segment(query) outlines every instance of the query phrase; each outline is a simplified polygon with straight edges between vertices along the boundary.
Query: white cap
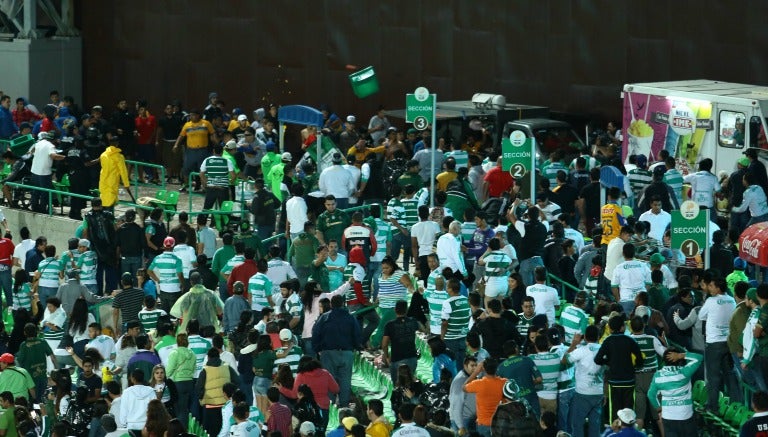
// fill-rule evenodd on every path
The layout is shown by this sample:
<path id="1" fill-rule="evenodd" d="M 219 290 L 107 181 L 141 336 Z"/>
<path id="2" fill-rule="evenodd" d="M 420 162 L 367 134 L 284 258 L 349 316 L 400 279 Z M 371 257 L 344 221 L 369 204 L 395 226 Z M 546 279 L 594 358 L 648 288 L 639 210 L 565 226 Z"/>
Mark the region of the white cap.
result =
<path id="1" fill-rule="evenodd" d="M 316 433 L 316 428 L 315 426 L 312 422 L 306 421 L 300 425 L 299 432 L 301 434 L 305 434 Z"/>
<path id="2" fill-rule="evenodd" d="M 281 156 L 281 160 L 284 162 L 291 162 L 292 160 L 292 155 L 288 152 L 283 152 Z"/>
<path id="3" fill-rule="evenodd" d="M 356 121 L 356 117 L 353 115 L 348 115 L 346 119 L 347 122 L 351 123 L 355 123 Z"/>
<path id="4" fill-rule="evenodd" d="M 631 408 L 625 408 L 618 411 L 617 414 L 618 418 L 624 423 L 630 425 L 634 424 L 636 420 L 636 414 Z"/>
<path id="5" fill-rule="evenodd" d="M 247 116 L 244 114 L 242 114 L 237 117 L 237 121 L 247 121 Z"/>
<path id="6" fill-rule="evenodd" d="M 279 332 L 279 337 L 281 341 L 289 341 L 293 338 L 293 334 L 289 329 L 285 328 Z"/>
<path id="7" fill-rule="evenodd" d="M 224 148 L 229 149 L 234 149 L 237 147 L 237 143 L 233 140 L 228 140 L 224 147 Z"/>

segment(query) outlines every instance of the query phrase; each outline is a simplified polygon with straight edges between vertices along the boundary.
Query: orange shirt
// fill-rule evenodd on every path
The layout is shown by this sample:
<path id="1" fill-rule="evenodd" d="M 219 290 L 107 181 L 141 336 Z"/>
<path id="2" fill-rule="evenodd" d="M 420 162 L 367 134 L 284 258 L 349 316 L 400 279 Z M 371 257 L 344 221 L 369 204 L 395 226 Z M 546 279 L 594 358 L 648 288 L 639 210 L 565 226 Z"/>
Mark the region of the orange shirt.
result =
<path id="1" fill-rule="evenodd" d="M 601 208 L 601 222 L 603 229 L 603 233 L 601 243 L 607 245 L 612 240 L 620 235 L 621 228 L 625 223 L 622 213 L 622 208 L 618 205 L 614 203 L 608 203 Z"/>
<path id="2" fill-rule="evenodd" d="M 465 391 L 469 393 L 476 393 L 476 403 L 477 421 L 478 425 L 491 426 L 492 417 L 502 399 L 502 390 L 507 378 L 493 377 L 486 376 L 482 378 L 472 381 L 465 386 Z"/>

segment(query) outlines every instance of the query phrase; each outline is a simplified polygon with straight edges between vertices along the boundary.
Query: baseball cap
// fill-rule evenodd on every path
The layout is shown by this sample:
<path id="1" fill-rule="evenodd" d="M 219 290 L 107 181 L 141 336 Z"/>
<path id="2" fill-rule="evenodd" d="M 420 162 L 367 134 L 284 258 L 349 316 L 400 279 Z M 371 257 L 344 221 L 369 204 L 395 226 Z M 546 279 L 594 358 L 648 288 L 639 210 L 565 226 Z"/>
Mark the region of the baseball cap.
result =
<path id="1" fill-rule="evenodd" d="M 636 308 L 634 313 L 636 317 L 646 318 L 650 316 L 651 312 L 650 308 L 646 306 L 641 305 L 637 307 Z"/>
<path id="2" fill-rule="evenodd" d="M 175 246 L 175 240 L 174 238 L 169 236 L 170 237 L 166 237 L 163 242 L 163 246 L 166 247 L 166 248 Z"/>
<path id="3" fill-rule="evenodd" d="M 291 162 L 292 160 L 292 155 L 288 152 L 283 152 L 281 156 L 281 160 L 284 162 Z"/>
<path id="4" fill-rule="evenodd" d="M 13 364 L 15 360 L 14 355 L 13 355 L 9 353 L 5 353 L 1 355 L 0 356 L 0 362 L 6 363 L 9 364 Z"/>
<path id="5" fill-rule="evenodd" d="M 275 143 L 272 141 L 270 140 L 266 142 L 265 147 L 265 148 L 267 151 L 276 149 L 275 148 Z"/>
<path id="6" fill-rule="evenodd" d="M 301 424 L 299 430 L 299 434 L 303 434 L 316 433 L 316 428 L 315 426 L 312 422 L 306 421 L 302 423 Z"/>
<path id="7" fill-rule="evenodd" d="M 654 253 L 650 258 L 650 263 L 653 265 L 659 265 L 664 263 L 665 262 L 665 258 L 663 255 L 659 253 Z"/>
<path id="8" fill-rule="evenodd" d="M 349 115 L 346 117 L 346 121 L 350 123 L 355 123 L 356 121 L 356 117 L 353 115 Z"/>
<path id="9" fill-rule="evenodd" d="M 503 396 L 508 399 L 513 400 L 518 399 L 519 387 L 515 381 L 510 379 L 504 385 L 502 391 Z"/>
<path id="10" fill-rule="evenodd" d="M 358 424 L 358 420 L 354 417 L 344 417 L 346 418 L 342 419 L 342 423 L 346 431 L 351 431 L 353 426 Z"/>
<path id="11" fill-rule="evenodd" d="M 747 266 L 747 262 L 743 259 L 739 257 L 735 257 L 733 263 L 734 269 L 744 270 Z"/>
<path id="12" fill-rule="evenodd" d="M 281 341 L 289 341 L 293 338 L 293 334 L 289 329 L 285 328 L 279 332 L 279 337 Z"/>
<path id="13" fill-rule="evenodd" d="M 386 132 L 388 133 L 392 132 L 396 132 L 399 130 L 396 127 L 392 126 L 388 128 Z"/>
<path id="14" fill-rule="evenodd" d="M 216 92 L 210 92 L 208 96 L 208 98 L 209 100 L 216 97 L 216 98 L 218 97 L 218 93 Z"/>
<path id="15" fill-rule="evenodd" d="M 655 175 L 664 175 L 664 174 L 666 171 L 666 167 L 663 165 L 659 165 L 655 167 L 654 166 L 653 173 Z"/>
<path id="16" fill-rule="evenodd" d="M 747 167 L 749 166 L 751 162 L 749 158 L 745 157 L 741 157 L 737 162 L 738 164 L 742 166 Z"/>
<path id="17" fill-rule="evenodd" d="M 640 154 L 636 156 L 636 163 L 639 168 L 646 168 L 647 164 L 647 158 L 644 154 Z"/>
<path id="18" fill-rule="evenodd" d="M 247 121 L 247 116 L 245 114 L 241 114 L 237 116 L 237 121 Z"/>
<path id="19" fill-rule="evenodd" d="M 224 147 L 226 149 L 234 149 L 237 147 L 237 143 L 233 140 L 228 140 Z"/>
<path id="20" fill-rule="evenodd" d="M 78 243 L 78 244 L 79 247 L 83 247 L 90 248 L 90 241 L 86 239 L 80 239 Z"/>
<path id="21" fill-rule="evenodd" d="M 636 414 L 631 408 L 625 408 L 618 411 L 617 414 L 618 418 L 624 423 L 630 425 L 635 423 L 636 419 Z"/>

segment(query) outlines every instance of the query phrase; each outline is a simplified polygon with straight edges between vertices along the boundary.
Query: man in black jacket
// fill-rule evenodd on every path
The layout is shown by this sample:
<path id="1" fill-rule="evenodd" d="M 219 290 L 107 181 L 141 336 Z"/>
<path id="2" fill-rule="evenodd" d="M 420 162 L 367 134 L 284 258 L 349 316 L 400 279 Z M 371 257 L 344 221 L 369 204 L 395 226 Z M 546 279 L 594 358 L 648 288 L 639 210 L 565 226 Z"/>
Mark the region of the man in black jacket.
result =
<path id="1" fill-rule="evenodd" d="M 340 389 L 338 400 L 339 407 L 347 407 L 350 401 L 351 391 L 352 368 L 354 360 L 354 350 L 362 348 L 362 337 L 359 322 L 344 307 L 344 296 L 336 295 L 331 298 L 331 311 L 323 314 L 314 325 L 312 332 L 312 346 L 319 353 L 323 368 L 329 371 L 339 385 Z"/>
<path id="2" fill-rule="evenodd" d="M 635 369 L 641 368 L 644 361 L 642 353 L 635 340 L 624 334 L 625 327 L 623 315 L 615 315 L 609 319 L 608 325 L 612 334 L 604 340 L 594 359 L 595 364 L 608 366 L 604 377 L 608 384 L 609 410 L 609 421 L 617 419 L 617 412 L 624 408 L 634 409 L 635 373 Z"/>
<path id="3" fill-rule="evenodd" d="M 105 285 L 107 290 L 111 291 L 117 289 L 118 283 L 118 273 L 117 269 L 119 265 L 115 241 L 115 219 L 113 214 L 103 208 L 102 201 L 100 197 L 94 197 L 91 201 L 91 211 L 86 214 L 84 218 L 84 225 L 83 238 L 91 241 L 91 249 L 95 251 L 98 256 L 97 273 L 97 286 L 98 294 L 102 295 Z"/>
<path id="4" fill-rule="evenodd" d="M 520 203 L 520 199 L 516 199 L 511 207 L 507 216 L 511 224 L 519 233 L 521 237 L 521 243 L 519 246 L 518 258 L 520 262 L 520 273 L 526 286 L 534 284 L 533 272 L 536 267 L 544 265 L 542 258 L 544 251 L 544 244 L 546 239 L 547 233 L 546 227 L 539 221 L 540 211 L 536 206 L 530 206 L 527 211 L 528 222 L 524 222 L 518 219 L 515 211 Z"/>
<path id="5" fill-rule="evenodd" d="M 276 222 L 276 209 L 280 206 L 280 202 L 270 190 L 264 190 L 264 181 L 261 177 L 254 181 L 254 188 L 255 192 L 251 204 L 251 212 L 254 216 L 254 221 L 259 238 L 263 240 L 271 237 L 275 230 Z"/>
<path id="6" fill-rule="evenodd" d="M 123 273 L 127 272 L 131 273 L 132 277 L 136 277 L 137 270 L 141 267 L 143 259 L 144 237 L 144 231 L 135 221 L 137 212 L 133 209 L 128 209 L 124 215 L 125 221 L 118 229 L 115 236 L 115 245 L 117 249 L 117 254 L 120 261 L 120 271 Z"/>
<path id="7" fill-rule="evenodd" d="M 487 303 L 488 308 L 487 317 L 474 324 L 471 333 L 476 333 L 481 336 L 483 346 L 492 357 L 501 360 L 507 358 L 503 351 L 503 345 L 508 340 L 518 340 L 520 336 L 514 324 L 507 319 L 502 317 L 502 307 L 501 303 L 498 299 L 494 299 Z"/>

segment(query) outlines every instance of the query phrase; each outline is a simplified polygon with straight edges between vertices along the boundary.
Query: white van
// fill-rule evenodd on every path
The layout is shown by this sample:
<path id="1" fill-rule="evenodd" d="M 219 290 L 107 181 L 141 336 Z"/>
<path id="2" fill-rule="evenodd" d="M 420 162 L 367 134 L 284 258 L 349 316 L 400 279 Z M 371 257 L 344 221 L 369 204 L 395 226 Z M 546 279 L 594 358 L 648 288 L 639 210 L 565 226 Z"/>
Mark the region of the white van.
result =
<path id="1" fill-rule="evenodd" d="M 622 154 L 625 159 L 631 154 L 645 154 L 651 163 L 662 150 L 667 150 L 673 157 L 685 159 L 692 167 L 704 158 L 711 158 L 714 162 L 713 174 L 720 171 L 733 172 L 736 162 L 747 148 L 755 148 L 764 152 L 759 154 L 763 158 L 768 157 L 768 147 L 766 119 L 768 115 L 768 87 L 707 80 L 625 84 L 622 91 L 624 136 Z"/>

